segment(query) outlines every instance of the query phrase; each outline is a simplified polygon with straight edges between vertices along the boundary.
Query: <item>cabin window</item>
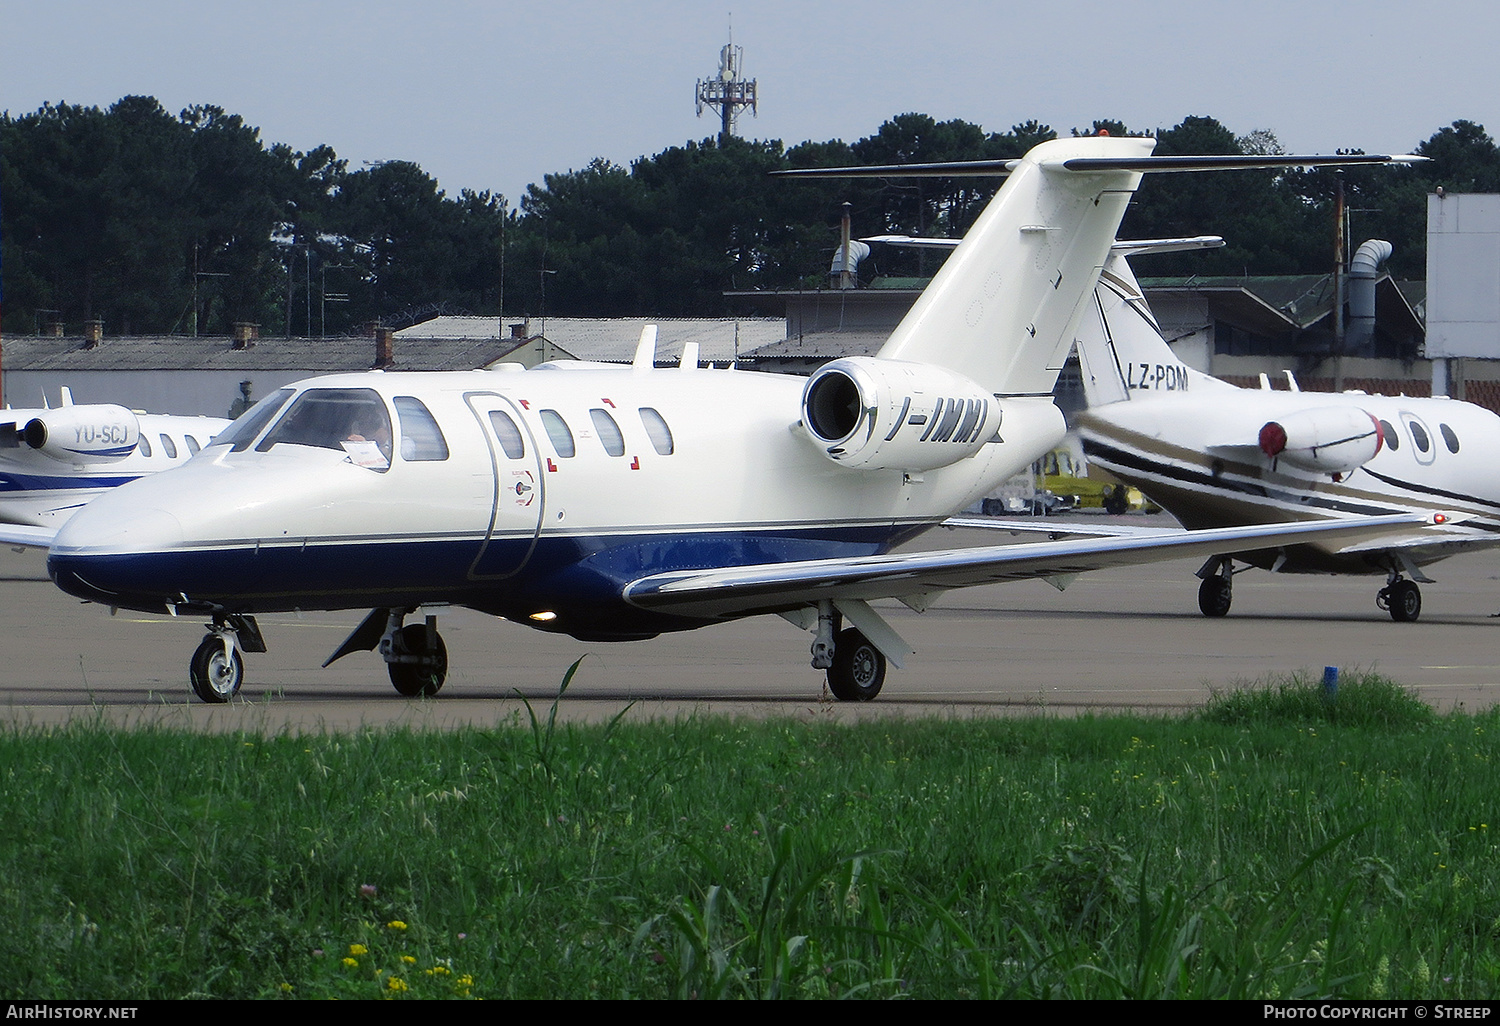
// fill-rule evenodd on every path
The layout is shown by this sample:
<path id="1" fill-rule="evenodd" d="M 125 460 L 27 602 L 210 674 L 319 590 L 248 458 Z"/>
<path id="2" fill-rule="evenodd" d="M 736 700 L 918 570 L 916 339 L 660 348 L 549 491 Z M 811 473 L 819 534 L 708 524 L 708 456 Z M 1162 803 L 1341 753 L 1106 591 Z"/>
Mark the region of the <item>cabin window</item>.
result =
<path id="1" fill-rule="evenodd" d="M 159 437 L 164 453 L 168 458 L 177 458 L 177 450 L 174 441 L 167 435 L 163 433 Z"/>
<path id="2" fill-rule="evenodd" d="M 615 457 L 623 456 L 625 451 L 623 436 L 618 425 L 606 410 L 596 408 L 590 410 L 590 416 L 600 441 L 608 455 Z"/>
<path id="3" fill-rule="evenodd" d="M 193 435 L 185 435 L 184 440 L 188 450 L 191 455 L 195 455 L 200 451 L 201 447 L 199 443 Z"/>
<path id="4" fill-rule="evenodd" d="M 558 456 L 564 458 L 572 458 L 576 452 L 573 436 L 562 416 L 554 410 L 546 409 L 540 411 L 540 416 L 546 431 Z"/>
<path id="5" fill-rule="evenodd" d="M 152 449 L 146 435 L 140 434 L 138 441 L 138 449 L 141 455 L 147 458 L 152 457 Z"/>
<path id="6" fill-rule="evenodd" d="M 408 461 L 442 461 L 448 458 L 449 450 L 440 428 L 430 411 L 418 398 L 406 396 L 398 396 L 393 400 L 397 413 L 401 431 L 401 457 Z"/>
<path id="7" fill-rule="evenodd" d="M 238 452 L 247 449 L 257 436 L 293 394 L 293 390 L 289 388 L 279 391 L 261 400 L 214 439 L 214 444 L 232 444 L 232 451 Z"/>
<path id="8" fill-rule="evenodd" d="M 1450 453 L 1457 454 L 1460 448 L 1459 440 L 1456 434 L 1450 426 L 1441 422 L 1439 428 L 1445 444 Z"/>
<path id="9" fill-rule="evenodd" d="M 657 410 L 650 408 L 640 408 L 639 413 L 642 423 L 653 446 L 657 453 L 664 456 L 673 454 L 674 448 L 674 442 L 672 433 L 667 423 Z"/>
<path id="10" fill-rule="evenodd" d="M 1414 444 L 1421 453 L 1428 453 L 1431 443 L 1428 435 L 1425 429 L 1418 423 L 1414 420 L 1408 422 Z"/>
<path id="11" fill-rule="evenodd" d="M 388 469 L 391 452 L 391 424 L 388 412 L 378 393 L 371 389 L 343 388 L 313 388 L 299 395 L 282 418 L 256 447 L 259 452 L 268 451 L 280 444 L 302 445 L 343 451 L 355 464 L 382 472 Z"/>
<path id="12" fill-rule="evenodd" d="M 502 449 L 507 457 L 513 460 L 522 459 L 525 454 L 524 439 L 517 425 L 507 413 L 497 410 L 489 412 L 491 422 Z"/>
<path id="13" fill-rule="evenodd" d="M 1390 422 L 1385 420 L 1381 420 L 1380 425 L 1384 441 L 1386 447 L 1392 451 L 1398 451 L 1400 448 L 1400 439 L 1396 430 Z"/>

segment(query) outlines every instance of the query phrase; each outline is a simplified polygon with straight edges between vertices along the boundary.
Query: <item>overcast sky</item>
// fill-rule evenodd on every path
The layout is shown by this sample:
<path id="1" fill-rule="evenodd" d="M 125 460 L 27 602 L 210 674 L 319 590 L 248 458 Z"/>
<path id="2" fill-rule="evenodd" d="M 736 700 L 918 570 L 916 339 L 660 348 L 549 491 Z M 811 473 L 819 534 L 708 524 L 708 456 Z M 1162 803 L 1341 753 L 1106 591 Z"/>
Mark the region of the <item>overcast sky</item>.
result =
<path id="1" fill-rule="evenodd" d="M 678 0 L 502 2 L 487 0 L 0 0 L 0 107 L 18 116 L 53 101 L 105 107 L 127 94 L 155 95 L 172 114 L 191 104 L 217 104 L 261 129 L 261 140 L 304 150 L 327 143 L 356 170 L 365 162 L 402 158 L 420 164 L 452 196 L 464 188 L 502 193 L 515 205 L 526 185 L 601 157 L 622 164 L 717 132 L 713 111 L 695 117 L 694 82 L 717 74 L 718 55 L 730 32 L 744 51 L 744 74 L 759 81 L 760 114 L 741 118 L 740 135 L 787 143 L 862 138 L 902 111 L 963 119 L 997 132 L 1034 117 L 1064 134 L 1097 118 L 1119 119 L 1134 129 L 1169 128 L 1190 115 L 1213 115 L 1237 134 L 1268 128 L 1292 152 L 1407 151 L 1456 119 L 1475 120 L 1500 133 L 1500 4 L 1462 0 L 1437 5 L 1391 0 L 1287 0 L 1160 2 L 914 0 L 742 0 L 717 4 Z"/>

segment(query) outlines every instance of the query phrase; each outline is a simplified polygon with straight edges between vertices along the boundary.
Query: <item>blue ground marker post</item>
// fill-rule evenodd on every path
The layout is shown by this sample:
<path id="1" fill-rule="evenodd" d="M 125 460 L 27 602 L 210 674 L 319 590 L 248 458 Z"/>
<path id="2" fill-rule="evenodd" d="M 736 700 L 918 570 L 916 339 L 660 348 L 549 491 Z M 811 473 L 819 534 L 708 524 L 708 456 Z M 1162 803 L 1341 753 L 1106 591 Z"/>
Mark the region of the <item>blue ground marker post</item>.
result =
<path id="1" fill-rule="evenodd" d="M 1325 666 L 1323 674 L 1323 695 L 1325 702 L 1331 703 L 1336 699 L 1338 686 L 1339 669 L 1335 666 Z"/>

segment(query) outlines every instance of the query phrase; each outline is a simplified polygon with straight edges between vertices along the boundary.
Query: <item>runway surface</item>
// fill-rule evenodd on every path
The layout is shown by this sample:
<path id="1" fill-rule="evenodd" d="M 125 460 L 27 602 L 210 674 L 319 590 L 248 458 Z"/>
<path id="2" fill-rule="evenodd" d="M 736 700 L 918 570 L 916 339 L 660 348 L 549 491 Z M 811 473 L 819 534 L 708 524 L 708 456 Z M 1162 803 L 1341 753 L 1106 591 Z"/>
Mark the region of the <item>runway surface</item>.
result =
<path id="1" fill-rule="evenodd" d="M 616 716 L 669 718 L 709 714 L 864 720 L 892 715 L 982 716 L 1103 709 L 1173 710 L 1198 705 L 1216 688 L 1303 670 L 1320 677 L 1324 666 L 1373 669 L 1406 684 L 1437 708 L 1486 708 L 1500 698 L 1500 552 L 1461 556 L 1429 568 L 1420 622 L 1397 625 L 1373 603 L 1383 578 L 1275 576 L 1254 570 L 1236 578 L 1232 614 L 1210 621 L 1196 611 L 1196 559 L 1084 575 L 1062 593 L 1038 580 L 951 593 L 923 615 L 892 604 L 889 620 L 917 651 L 904 670 L 891 669 L 881 696 L 870 704 L 837 703 L 824 693 L 822 673 L 809 667 L 810 635 L 773 616 L 642 642 L 603 646 L 547 635 L 465 610 L 440 610 L 439 625 L 448 646 L 451 673 L 441 695 L 422 701 L 396 695 L 376 654 L 355 654 L 323 670 L 319 666 L 363 616 L 361 611 L 260 616 L 270 652 L 247 658 L 246 684 L 234 704 L 210 707 L 190 697 L 186 665 L 203 632 L 201 619 L 150 616 L 79 604 L 49 584 L 41 554 L 0 551 L 0 720 L 41 725 L 97 715 L 124 724 L 159 723 L 219 730 L 348 729 L 385 724 L 419 727 L 526 722 L 525 700 L 544 716 L 570 663 L 586 656 L 559 710 L 559 717 L 601 721 Z M 945 547 L 1000 542 L 988 531 L 937 531 L 926 544 Z"/>

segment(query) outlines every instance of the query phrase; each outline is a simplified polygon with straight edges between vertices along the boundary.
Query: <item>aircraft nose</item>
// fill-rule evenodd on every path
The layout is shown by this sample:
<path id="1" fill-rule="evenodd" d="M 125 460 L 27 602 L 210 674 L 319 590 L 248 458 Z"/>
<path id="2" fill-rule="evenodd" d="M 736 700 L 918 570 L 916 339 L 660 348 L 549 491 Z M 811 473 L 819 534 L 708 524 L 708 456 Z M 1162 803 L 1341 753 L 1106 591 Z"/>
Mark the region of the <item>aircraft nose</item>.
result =
<path id="1" fill-rule="evenodd" d="M 181 521 L 170 511 L 157 507 L 135 508 L 127 513 L 109 509 L 107 504 L 95 504 L 83 508 L 62 527 L 52 545 L 52 552 L 75 553 L 106 553 L 158 551 L 179 547 L 185 538 Z"/>
<path id="2" fill-rule="evenodd" d="M 160 589 L 145 582 L 139 565 L 153 553 L 170 552 L 181 547 L 184 539 L 183 526 L 176 516 L 164 509 L 148 507 L 131 509 L 128 513 L 95 502 L 68 520 L 49 549 L 48 570 L 55 584 L 65 592 L 92 602 L 140 608 L 143 604 L 156 609 L 161 604 Z"/>

